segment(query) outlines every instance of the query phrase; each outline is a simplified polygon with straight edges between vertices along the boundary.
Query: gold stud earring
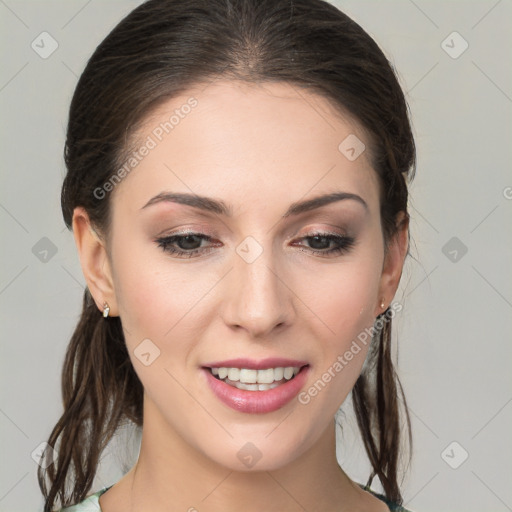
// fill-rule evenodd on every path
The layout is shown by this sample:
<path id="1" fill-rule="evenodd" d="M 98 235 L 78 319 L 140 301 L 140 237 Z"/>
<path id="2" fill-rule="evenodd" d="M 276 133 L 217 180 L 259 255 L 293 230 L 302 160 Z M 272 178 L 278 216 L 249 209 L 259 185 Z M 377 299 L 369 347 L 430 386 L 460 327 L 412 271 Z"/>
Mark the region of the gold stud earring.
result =
<path id="1" fill-rule="evenodd" d="M 106 318 L 108 317 L 110 310 L 110 308 L 107 302 L 104 302 L 103 309 L 103 317 Z"/>
<path id="2" fill-rule="evenodd" d="M 385 304 L 383 300 L 380 305 L 380 306 L 383 310 L 385 308 Z"/>

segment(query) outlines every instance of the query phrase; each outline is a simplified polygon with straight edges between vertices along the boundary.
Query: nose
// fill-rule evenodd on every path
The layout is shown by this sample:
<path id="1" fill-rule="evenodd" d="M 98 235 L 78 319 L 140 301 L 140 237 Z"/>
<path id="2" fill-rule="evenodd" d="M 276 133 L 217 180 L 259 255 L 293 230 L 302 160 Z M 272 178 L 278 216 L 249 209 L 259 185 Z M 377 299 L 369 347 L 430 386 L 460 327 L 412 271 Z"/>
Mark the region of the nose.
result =
<path id="1" fill-rule="evenodd" d="M 253 262 L 241 252 L 233 254 L 233 267 L 229 274 L 222 309 L 225 323 L 233 329 L 244 329 L 250 337 L 259 338 L 269 337 L 274 330 L 290 324 L 295 313 L 293 302 L 293 293 L 287 285 L 284 273 L 273 256 L 270 248 L 265 248 Z"/>

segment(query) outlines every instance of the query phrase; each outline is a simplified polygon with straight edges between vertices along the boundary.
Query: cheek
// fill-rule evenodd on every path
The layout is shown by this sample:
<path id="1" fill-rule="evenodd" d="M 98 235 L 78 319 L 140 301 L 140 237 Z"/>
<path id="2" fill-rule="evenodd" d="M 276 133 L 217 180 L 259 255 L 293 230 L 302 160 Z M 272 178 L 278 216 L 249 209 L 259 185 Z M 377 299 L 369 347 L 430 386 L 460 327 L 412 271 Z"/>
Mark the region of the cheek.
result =
<path id="1" fill-rule="evenodd" d="M 194 328 L 189 321 L 194 315 L 194 307 L 199 301 L 203 286 L 194 288 L 178 275 L 171 280 L 168 276 L 164 277 L 156 271 L 137 271 L 126 274 L 120 292 L 120 313 L 125 331 L 126 344 L 133 350 L 143 339 L 150 339 L 160 350 L 159 364 L 164 364 L 168 366 L 181 365 L 192 347 L 194 337 Z"/>
<path id="2" fill-rule="evenodd" d="M 129 345 L 136 344 L 147 337 L 160 346 L 166 334 L 186 311 L 188 302 L 187 288 L 182 281 L 180 274 L 176 275 L 172 281 L 169 274 L 164 272 L 160 260 L 155 261 L 155 251 L 150 243 L 135 240 L 126 233 L 124 234 L 118 229 L 118 237 L 112 241 L 114 266 L 114 278 L 116 297 L 120 315 Z"/>
<path id="3" fill-rule="evenodd" d="M 120 258 L 117 267 L 117 276 L 116 293 L 127 349 L 134 369 L 143 385 L 145 393 L 156 403 L 161 403 L 164 410 L 169 406 L 169 396 L 174 396 L 172 409 L 185 407 L 187 396 L 183 396 L 183 389 L 176 383 L 185 381 L 185 374 L 188 357 L 193 347 L 194 336 L 187 329 L 187 314 L 197 299 L 192 297 L 181 274 L 174 275 L 172 279 L 155 264 L 141 265 L 139 261 L 148 261 L 140 258 L 140 254 L 134 249 L 124 258 Z"/>
<path id="4" fill-rule="evenodd" d="M 333 267 L 316 272 L 314 276 L 302 282 L 301 289 L 304 303 L 310 306 L 315 315 L 309 325 L 318 324 L 314 337 L 318 340 L 318 362 L 308 388 L 299 400 L 305 405 L 309 404 L 316 414 L 329 416 L 334 414 L 353 387 L 359 376 L 371 342 L 371 333 L 375 321 L 374 314 L 375 304 L 378 296 L 381 266 L 382 261 L 377 246 L 367 249 L 367 257 L 361 257 L 361 253 L 352 259 L 347 259 L 333 271 Z"/>
<path id="5" fill-rule="evenodd" d="M 322 364 L 318 371 L 322 373 L 329 371 L 332 378 L 333 373 L 341 376 L 335 380 L 334 388 L 337 394 L 341 393 L 343 399 L 353 385 L 359 374 L 368 350 L 371 339 L 368 333 L 374 323 L 373 310 L 376 293 L 376 286 L 374 282 L 361 279 L 351 281 L 346 279 L 337 287 L 333 286 L 320 305 L 320 310 L 325 322 L 330 328 L 330 335 L 324 341 Z M 324 378 L 329 380 L 328 375 Z"/>
<path id="6" fill-rule="evenodd" d="M 115 260 L 115 269 L 116 297 L 123 326 L 126 343 L 133 365 L 145 387 L 152 388 L 152 380 L 159 369 L 167 369 L 178 374 L 184 373 L 189 366 L 191 355 L 197 342 L 212 316 L 207 295 L 219 279 L 214 272 L 199 275 L 195 267 L 170 262 L 147 243 L 134 244 L 122 242 L 116 248 L 119 254 L 127 254 Z M 142 346 L 158 354 L 158 358 L 148 367 L 143 366 L 136 356 L 142 351 Z"/>
<path id="7" fill-rule="evenodd" d="M 310 277 L 301 276 L 300 297 L 325 328 L 325 332 L 330 334 L 331 343 L 341 349 L 343 345 L 361 330 L 374 323 L 373 313 L 378 294 L 380 278 L 380 259 L 376 258 L 367 258 L 365 263 L 355 259 L 341 264 L 334 270 L 334 266 L 328 269 L 322 268 L 315 272 L 310 273 Z"/>

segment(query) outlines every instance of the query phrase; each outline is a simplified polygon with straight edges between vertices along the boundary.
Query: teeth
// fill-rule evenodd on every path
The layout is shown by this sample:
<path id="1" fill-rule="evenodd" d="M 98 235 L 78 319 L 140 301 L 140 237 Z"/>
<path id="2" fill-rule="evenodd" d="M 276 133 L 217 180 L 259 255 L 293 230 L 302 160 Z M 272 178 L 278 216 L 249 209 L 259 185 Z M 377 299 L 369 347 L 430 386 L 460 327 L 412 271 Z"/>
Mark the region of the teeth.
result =
<path id="1" fill-rule="evenodd" d="M 257 377 L 257 382 L 263 384 L 270 384 L 275 381 L 282 380 L 282 375 L 279 379 L 275 377 L 276 370 L 274 369 L 267 369 L 265 370 L 261 370 L 255 371 L 255 380 Z"/>
<path id="2" fill-rule="evenodd" d="M 232 385 L 238 389 L 254 391 L 264 391 L 272 389 L 279 386 L 280 384 L 276 382 L 277 383 L 267 384 L 246 384 L 239 382 L 234 382 Z"/>
<path id="3" fill-rule="evenodd" d="M 278 381 L 283 379 L 284 375 L 284 368 L 281 367 L 273 369 L 274 376 L 274 380 Z"/>
<path id="4" fill-rule="evenodd" d="M 234 381 L 239 381 L 240 379 L 240 373 L 241 373 L 240 369 L 236 368 L 230 368 L 228 369 L 228 373 L 227 375 L 229 380 Z"/>
<path id="5" fill-rule="evenodd" d="M 300 367 L 285 367 L 271 368 L 259 370 L 241 368 L 230 368 L 223 367 L 219 368 L 211 368 L 212 374 L 223 380 L 227 378 L 232 381 L 248 387 L 241 387 L 238 389 L 263 390 L 259 386 L 271 385 L 284 379 L 289 380 L 293 378 L 300 371 Z"/>
<path id="6" fill-rule="evenodd" d="M 241 369 L 239 375 L 239 381 L 242 383 L 253 384 L 257 382 L 258 373 L 258 371 L 257 370 L 249 369 Z M 229 376 L 229 371 L 228 374 Z"/>
<path id="7" fill-rule="evenodd" d="M 287 366 L 284 370 L 284 378 L 288 380 L 292 378 L 294 375 L 294 368 L 288 367 Z"/>

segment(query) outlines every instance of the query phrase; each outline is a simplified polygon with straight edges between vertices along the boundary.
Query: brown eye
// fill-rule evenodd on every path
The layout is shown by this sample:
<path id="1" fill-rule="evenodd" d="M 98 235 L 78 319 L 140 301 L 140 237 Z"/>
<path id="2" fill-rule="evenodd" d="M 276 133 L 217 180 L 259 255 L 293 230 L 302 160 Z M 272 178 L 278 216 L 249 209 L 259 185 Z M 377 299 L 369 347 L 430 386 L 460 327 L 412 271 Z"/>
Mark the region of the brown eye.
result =
<path id="1" fill-rule="evenodd" d="M 171 235 L 166 237 L 162 237 L 155 240 L 159 247 L 168 253 L 173 254 L 179 257 L 191 257 L 199 253 L 204 253 L 205 251 L 201 246 L 202 241 L 212 241 L 211 237 L 200 233 L 189 233 L 182 235 Z M 206 252 L 210 252 L 207 249 Z"/>
<path id="2" fill-rule="evenodd" d="M 355 245 L 355 238 L 347 236 L 329 233 L 314 233 L 301 238 L 301 240 L 308 240 L 308 248 L 312 253 L 320 255 L 328 255 L 341 254 L 350 250 Z"/>

